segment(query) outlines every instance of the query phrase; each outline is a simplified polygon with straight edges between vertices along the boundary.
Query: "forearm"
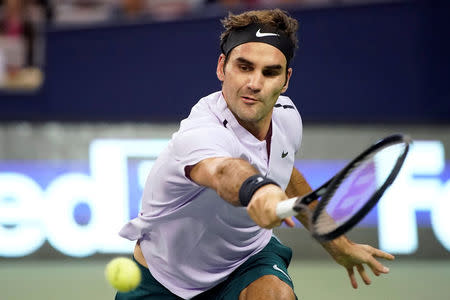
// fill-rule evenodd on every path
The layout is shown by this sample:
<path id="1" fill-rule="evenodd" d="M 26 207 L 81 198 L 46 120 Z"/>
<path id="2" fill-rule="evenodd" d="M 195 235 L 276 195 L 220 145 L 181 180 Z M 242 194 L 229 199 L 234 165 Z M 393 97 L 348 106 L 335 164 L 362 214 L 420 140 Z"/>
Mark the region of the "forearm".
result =
<path id="1" fill-rule="evenodd" d="M 286 193 L 274 182 L 255 181 L 247 182 L 246 180 L 259 172 L 248 162 L 242 159 L 228 158 L 210 158 L 202 161 L 195 165 L 191 170 L 190 176 L 193 181 L 201 185 L 214 189 L 221 198 L 230 203 L 236 206 L 242 206 L 239 196 L 241 190 L 244 182 L 246 182 L 242 195 L 246 195 L 243 200 L 247 204 L 247 211 L 251 219 L 258 225 L 264 228 L 272 228 L 280 225 L 283 220 L 279 219 L 276 214 L 276 205 L 287 198 Z M 288 226 L 294 226 L 293 221 L 289 218 L 283 219 Z"/>
<path id="2" fill-rule="evenodd" d="M 345 235 L 343 235 L 331 241 L 329 241 L 320 243 L 325 250 L 335 259 L 344 253 L 346 249 L 354 243 L 348 239 Z"/>
<path id="3" fill-rule="evenodd" d="M 311 186 L 308 183 L 302 174 L 294 167 L 291 176 L 289 183 L 286 189 L 286 193 L 289 198 L 301 196 L 305 195 L 311 192 L 312 190 Z M 309 218 L 310 214 L 304 211 L 299 213 L 296 217 L 301 223 L 305 228 L 309 229 Z M 318 202 L 317 200 L 312 202 L 309 206 L 311 212 L 317 204 Z"/>
<path id="4" fill-rule="evenodd" d="M 312 189 L 304 177 L 299 171 L 294 168 L 289 184 L 286 190 L 286 194 L 287 194 L 289 198 L 304 195 L 312 192 Z M 321 244 L 328 253 L 333 257 L 334 257 L 344 249 L 353 243 L 344 236 L 342 236 L 332 241 L 321 243 Z M 309 223 L 310 213 L 304 212 L 297 215 L 296 218 L 309 230 Z M 312 212 L 318 203 L 318 200 L 314 200 L 309 206 L 309 208 Z"/>
<path id="5" fill-rule="evenodd" d="M 239 197 L 239 190 L 245 180 L 249 177 L 258 173 L 256 169 L 251 164 L 244 160 L 233 158 L 211 158 L 203 161 L 196 165 L 191 174 L 191 178 L 198 184 L 206 186 L 215 190 L 219 196 L 228 202 L 236 206 L 240 206 Z"/>

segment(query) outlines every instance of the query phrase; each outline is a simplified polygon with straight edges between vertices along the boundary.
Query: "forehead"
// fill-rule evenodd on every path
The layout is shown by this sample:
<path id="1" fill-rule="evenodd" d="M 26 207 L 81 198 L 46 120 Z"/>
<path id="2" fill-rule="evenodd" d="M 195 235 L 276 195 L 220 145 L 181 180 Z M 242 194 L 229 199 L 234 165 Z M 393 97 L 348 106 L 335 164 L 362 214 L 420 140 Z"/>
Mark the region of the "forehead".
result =
<path id="1" fill-rule="evenodd" d="M 284 68 L 286 66 L 287 62 L 286 58 L 282 52 L 277 48 L 273 46 L 266 43 L 256 42 L 248 42 L 235 47 L 231 52 L 230 60 L 236 59 L 240 57 L 245 59 L 257 65 L 267 66 L 280 65 Z"/>

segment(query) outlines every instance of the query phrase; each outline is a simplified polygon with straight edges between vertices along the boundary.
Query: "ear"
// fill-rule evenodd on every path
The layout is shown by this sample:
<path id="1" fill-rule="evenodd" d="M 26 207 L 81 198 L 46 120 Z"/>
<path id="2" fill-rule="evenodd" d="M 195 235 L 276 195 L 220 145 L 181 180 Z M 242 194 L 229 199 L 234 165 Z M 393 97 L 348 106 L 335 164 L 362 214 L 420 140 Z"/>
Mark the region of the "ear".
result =
<path id="1" fill-rule="evenodd" d="M 226 56 L 223 54 L 222 53 L 219 57 L 217 65 L 216 74 L 219 80 L 222 82 L 224 81 L 224 65 Z"/>
<path id="2" fill-rule="evenodd" d="M 286 82 L 282 89 L 281 93 L 287 92 L 285 91 L 288 89 L 289 83 L 292 73 L 292 68 L 289 68 L 287 74 Z"/>

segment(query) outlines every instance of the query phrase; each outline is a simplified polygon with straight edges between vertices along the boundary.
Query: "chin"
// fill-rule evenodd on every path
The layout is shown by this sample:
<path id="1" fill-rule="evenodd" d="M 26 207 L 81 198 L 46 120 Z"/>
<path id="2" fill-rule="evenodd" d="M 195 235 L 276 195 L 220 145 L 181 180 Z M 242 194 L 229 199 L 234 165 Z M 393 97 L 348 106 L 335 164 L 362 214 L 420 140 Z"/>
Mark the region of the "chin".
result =
<path id="1" fill-rule="evenodd" d="M 238 117 L 243 121 L 251 123 L 253 123 L 257 122 L 261 119 L 259 118 L 255 115 L 243 115 Z"/>

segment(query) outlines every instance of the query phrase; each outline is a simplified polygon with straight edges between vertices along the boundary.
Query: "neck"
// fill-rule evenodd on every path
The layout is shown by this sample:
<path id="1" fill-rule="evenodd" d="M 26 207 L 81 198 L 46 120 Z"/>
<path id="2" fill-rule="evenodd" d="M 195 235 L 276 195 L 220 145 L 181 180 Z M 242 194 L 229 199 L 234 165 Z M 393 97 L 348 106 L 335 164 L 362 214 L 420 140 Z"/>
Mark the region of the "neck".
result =
<path id="1" fill-rule="evenodd" d="M 259 140 L 265 140 L 269 131 L 269 130 L 271 123 L 271 118 L 272 114 L 271 113 L 265 118 L 256 123 L 254 122 L 248 122 L 241 120 L 235 116 L 239 124 L 243 127 L 253 135 Z"/>

